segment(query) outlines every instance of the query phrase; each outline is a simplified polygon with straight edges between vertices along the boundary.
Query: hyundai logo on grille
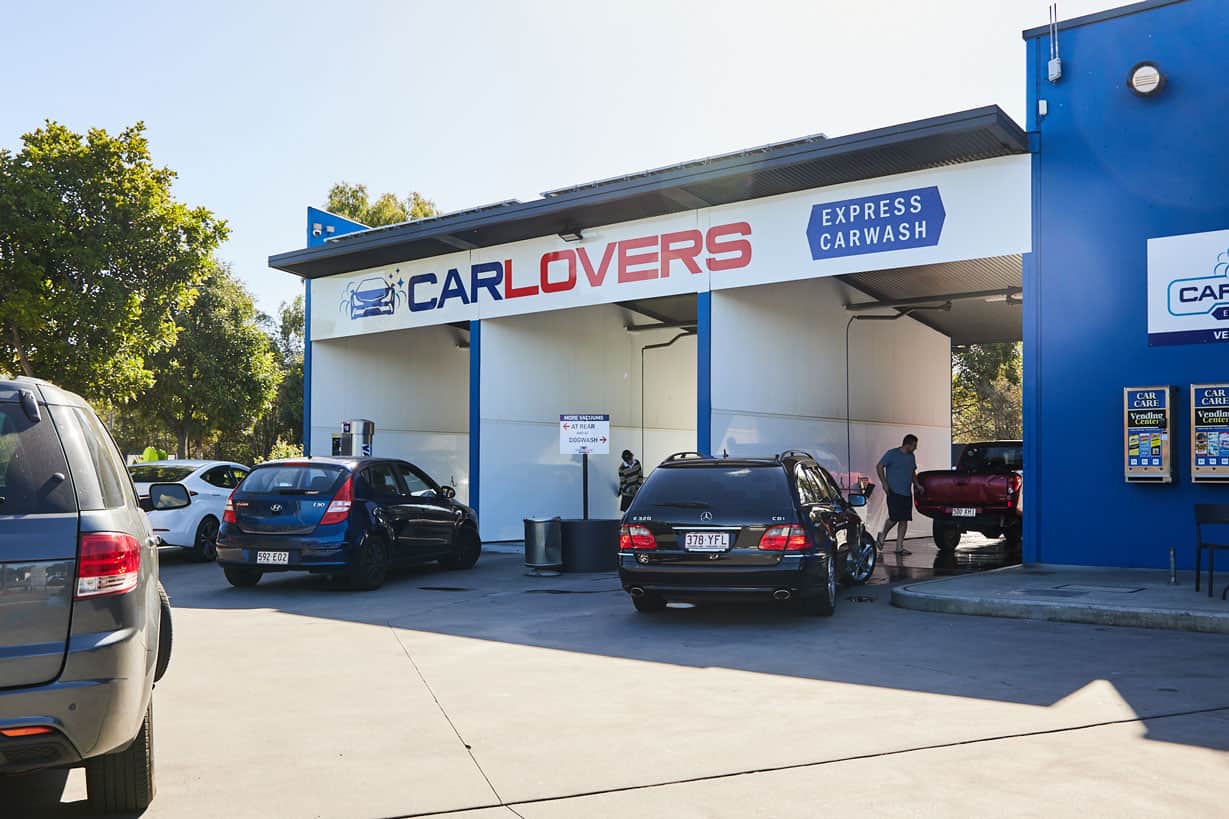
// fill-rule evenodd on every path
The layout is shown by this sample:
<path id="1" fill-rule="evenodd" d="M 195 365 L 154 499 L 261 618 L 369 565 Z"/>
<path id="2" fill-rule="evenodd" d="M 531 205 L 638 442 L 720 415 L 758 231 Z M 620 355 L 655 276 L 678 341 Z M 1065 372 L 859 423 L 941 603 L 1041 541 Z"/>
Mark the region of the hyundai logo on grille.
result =
<path id="1" fill-rule="evenodd" d="M 701 513 L 700 517 L 702 521 L 712 521 L 713 517 L 712 513 L 706 511 Z"/>
<path id="2" fill-rule="evenodd" d="M 270 510 L 275 513 L 282 511 L 283 507 L 281 504 L 273 504 L 270 506 Z"/>

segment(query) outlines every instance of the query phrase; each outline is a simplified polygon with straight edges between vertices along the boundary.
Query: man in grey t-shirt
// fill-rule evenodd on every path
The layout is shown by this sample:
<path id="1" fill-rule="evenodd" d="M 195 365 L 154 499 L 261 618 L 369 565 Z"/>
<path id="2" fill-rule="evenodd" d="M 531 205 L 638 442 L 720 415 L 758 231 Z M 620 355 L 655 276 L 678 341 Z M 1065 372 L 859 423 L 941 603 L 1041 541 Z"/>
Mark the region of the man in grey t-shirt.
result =
<path id="1" fill-rule="evenodd" d="M 877 540 L 877 547 L 882 550 L 886 536 L 893 526 L 897 526 L 896 555 L 901 556 L 912 554 L 903 545 L 913 506 L 912 491 L 917 482 L 915 453 L 919 439 L 914 434 L 906 434 L 900 447 L 887 450 L 878 463 L 876 469 L 879 478 L 886 491 L 888 508 L 888 518 Z"/>

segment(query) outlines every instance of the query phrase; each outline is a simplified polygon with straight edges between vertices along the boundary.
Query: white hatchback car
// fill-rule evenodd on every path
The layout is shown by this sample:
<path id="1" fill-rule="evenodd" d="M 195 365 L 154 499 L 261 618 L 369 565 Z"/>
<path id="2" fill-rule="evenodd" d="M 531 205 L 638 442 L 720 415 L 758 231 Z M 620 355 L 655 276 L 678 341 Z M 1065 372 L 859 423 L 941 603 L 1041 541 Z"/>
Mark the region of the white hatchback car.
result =
<path id="1" fill-rule="evenodd" d="M 170 460 L 132 464 L 128 470 L 140 496 L 147 494 L 152 483 L 181 483 L 189 490 L 190 504 L 184 508 L 147 512 L 154 533 L 161 545 L 173 546 L 190 550 L 199 561 L 213 561 L 216 556 L 216 540 L 225 504 L 231 492 L 250 470 L 241 464 L 225 461 Z"/>

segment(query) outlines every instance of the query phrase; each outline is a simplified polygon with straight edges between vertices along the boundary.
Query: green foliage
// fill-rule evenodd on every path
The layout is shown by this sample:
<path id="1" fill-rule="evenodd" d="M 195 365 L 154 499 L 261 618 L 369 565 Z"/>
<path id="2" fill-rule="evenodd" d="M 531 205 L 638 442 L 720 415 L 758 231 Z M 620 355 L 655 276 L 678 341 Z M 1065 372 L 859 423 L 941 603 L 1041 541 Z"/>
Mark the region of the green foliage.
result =
<path id="1" fill-rule="evenodd" d="M 303 297 L 299 296 L 291 302 L 282 304 L 276 321 L 268 316 L 263 316 L 261 322 L 273 342 L 283 376 L 271 408 L 257 423 L 255 428 L 256 448 L 261 455 L 271 450 L 280 441 L 290 445 L 302 447 L 303 409 L 304 329 L 305 314 Z"/>
<path id="2" fill-rule="evenodd" d="M 398 199 L 394 194 L 384 193 L 371 202 L 365 185 L 340 182 L 330 188 L 325 209 L 331 212 L 354 220 L 370 227 L 389 225 L 436 215 L 441 213 L 434 202 L 423 197 L 417 192 L 412 192 L 403 199 Z"/>
<path id="3" fill-rule="evenodd" d="M 140 457 L 140 462 L 150 462 L 166 460 L 169 454 L 164 450 L 151 446 L 147 446 L 143 451 Z"/>
<path id="4" fill-rule="evenodd" d="M 953 351 L 952 384 L 952 435 L 955 442 L 1022 438 L 1022 345 L 1017 342 L 966 346 Z"/>
<path id="5" fill-rule="evenodd" d="M 176 346 L 155 354 L 150 363 L 157 375 L 157 383 L 142 399 L 140 413 L 175 433 L 179 457 L 188 457 L 193 441 L 207 445 L 225 436 L 244 435 L 270 406 L 282 377 L 274 342 L 259 328 L 254 300 L 225 265 L 215 264 L 200 288 L 199 296 L 189 309 L 176 312 L 174 317 L 181 330 Z"/>
<path id="6" fill-rule="evenodd" d="M 209 272 L 211 255 L 227 233 L 225 224 L 204 208 L 191 208 L 171 197 L 174 172 L 153 165 L 141 122 L 114 136 L 99 128 L 82 135 L 52 121 L 25 135 L 19 152 L 0 151 L 0 353 L 0 368 L 46 378 L 95 400 L 121 403 L 135 397 L 155 381 L 149 358 L 166 352 L 176 342 L 175 316 L 190 307 L 197 286 Z"/>
<path id="7" fill-rule="evenodd" d="M 301 444 L 289 442 L 279 438 L 270 449 L 267 458 L 262 460 L 273 460 L 299 457 L 303 457 L 303 448 Z"/>

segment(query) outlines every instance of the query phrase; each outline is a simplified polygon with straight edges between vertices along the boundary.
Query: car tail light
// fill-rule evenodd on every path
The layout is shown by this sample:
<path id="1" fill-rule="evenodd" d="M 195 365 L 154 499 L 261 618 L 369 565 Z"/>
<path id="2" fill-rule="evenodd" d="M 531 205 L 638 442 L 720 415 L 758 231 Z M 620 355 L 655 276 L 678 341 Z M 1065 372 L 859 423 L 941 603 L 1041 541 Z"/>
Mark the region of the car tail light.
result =
<path id="1" fill-rule="evenodd" d="M 15 738 L 51 734 L 53 729 L 41 726 L 27 727 L 0 729 L 0 735 L 11 738 Z"/>
<path id="2" fill-rule="evenodd" d="M 765 531 L 761 538 L 758 546 L 759 550 L 780 551 L 802 551 L 810 546 L 810 540 L 802 526 L 796 525 L 772 526 Z"/>
<path id="3" fill-rule="evenodd" d="M 1008 485 L 1007 490 L 1009 505 L 1014 505 L 1019 492 L 1022 486 L 1022 477 L 1018 474 L 1012 473 L 1008 478 Z"/>
<path id="4" fill-rule="evenodd" d="M 236 515 L 234 498 L 237 488 L 230 493 L 224 507 L 223 514 L 223 523 L 237 524 L 237 519 Z"/>
<path id="5" fill-rule="evenodd" d="M 78 562 L 78 576 L 76 598 L 81 599 L 128 593 L 137 586 L 140 570 L 140 547 L 138 541 L 130 535 L 122 533 L 96 532 L 82 534 L 79 541 Z"/>
<path id="6" fill-rule="evenodd" d="M 334 496 L 321 520 L 320 525 L 336 524 L 345 521 L 348 517 L 353 502 L 352 478 L 348 475 Z"/>
<path id="7" fill-rule="evenodd" d="M 657 548 L 657 544 L 655 538 L 648 528 L 642 525 L 623 525 L 621 529 L 619 546 L 621 550 L 653 550 Z"/>

